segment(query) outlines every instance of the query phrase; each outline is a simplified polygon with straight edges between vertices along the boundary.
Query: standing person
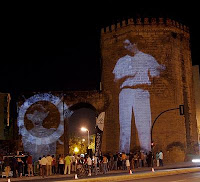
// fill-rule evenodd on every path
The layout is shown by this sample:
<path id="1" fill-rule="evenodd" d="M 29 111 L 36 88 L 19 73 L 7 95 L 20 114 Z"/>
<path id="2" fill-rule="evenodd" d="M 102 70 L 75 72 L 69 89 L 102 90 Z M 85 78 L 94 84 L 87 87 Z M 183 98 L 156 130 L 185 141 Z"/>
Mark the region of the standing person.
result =
<path id="1" fill-rule="evenodd" d="M 74 153 L 72 157 L 71 156 L 72 161 L 71 166 L 71 171 L 74 172 L 76 171 L 76 155 Z"/>
<path id="2" fill-rule="evenodd" d="M 156 166 L 159 167 L 159 153 L 157 151 L 156 156 Z"/>
<path id="3" fill-rule="evenodd" d="M 163 152 L 161 150 L 159 153 L 159 160 L 160 166 L 163 166 Z"/>
<path id="4" fill-rule="evenodd" d="M 147 166 L 147 153 L 144 153 L 144 167 Z"/>
<path id="5" fill-rule="evenodd" d="M 117 163 L 118 159 L 118 155 L 117 152 L 114 156 L 113 154 L 113 163 L 112 170 L 117 170 Z"/>
<path id="6" fill-rule="evenodd" d="M 112 169 L 114 162 L 114 156 L 111 152 L 110 154 L 110 157 L 109 170 L 113 170 Z"/>
<path id="7" fill-rule="evenodd" d="M 48 154 L 46 158 L 48 162 L 47 163 L 47 176 L 52 175 L 52 164 L 53 158 Z"/>
<path id="8" fill-rule="evenodd" d="M 65 166 L 64 157 L 63 155 L 64 154 L 60 155 L 59 160 L 59 170 L 60 174 L 62 174 L 63 176 L 64 172 L 64 164 Z"/>
<path id="9" fill-rule="evenodd" d="M 8 157 L 5 157 L 4 161 L 5 173 L 7 178 L 9 177 L 10 169 L 11 171 L 10 165 L 10 161 Z"/>
<path id="10" fill-rule="evenodd" d="M 148 167 L 151 167 L 152 163 L 152 152 L 150 151 L 147 156 L 147 160 L 146 158 L 147 162 Z"/>
<path id="11" fill-rule="evenodd" d="M 130 166 L 129 155 L 127 155 L 126 158 L 126 168 L 129 172 L 130 170 Z"/>
<path id="12" fill-rule="evenodd" d="M 129 157 L 130 166 L 130 170 L 132 170 L 134 167 L 133 162 L 132 164 L 133 154 L 134 153 L 130 152 Z"/>
<path id="13" fill-rule="evenodd" d="M 39 175 L 42 176 L 42 169 L 41 158 L 40 156 L 38 161 L 39 165 Z"/>
<path id="14" fill-rule="evenodd" d="M 29 177 L 31 172 L 31 176 L 35 176 L 33 174 L 33 166 L 32 157 L 29 153 L 26 161 L 26 162 L 28 166 L 28 175 Z"/>
<path id="15" fill-rule="evenodd" d="M 22 178 L 23 166 L 24 163 L 21 158 L 19 158 L 17 159 L 18 165 L 18 174 L 20 178 Z"/>
<path id="16" fill-rule="evenodd" d="M 42 172 L 42 176 L 44 179 L 44 175 L 45 177 L 47 170 L 47 166 L 46 168 L 48 161 L 45 156 L 44 154 L 42 159 L 41 160 Z"/>
<path id="17" fill-rule="evenodd" d="M 92 158 L 91 160 L 90 155 L 88 155 L 87 160 L 88 169 L 89 171 L 88 176 L 91 176 L 91 172 L 92 164 Z"/>
<path id="18" fill-rule="evenodd" d="M 103 164 L 102 162 L 103 167 L 102 165 L 103 170 L 103 174 L 106 174 L 108 170 L 107 167 L 107 163 L 108 161 L 106 156 L 104 154 L 103 159 Z"/>
<path id="19" fill-rule="evenodd" d="M 68 171 L 68 174 L 70 174 L 71 168 L 71 161 L 72 163 L 71 155 L 70 157 L 68 153 L 64 159 L 65 163 L 64 161 L 65 165 L 64 175 L 65 173 L 66 175 Z"/>
<path id="20" fill-rule="evenodd" d="M 82 161 L 79 155 L 78 154 L 77 163 L 77 168 L 76 172 L 79 176 L 80 174 L 80 173 L 82 165 Z"/>
<path id="21" fill-rule="evenodd" d="M 136 152 L 134 155 L 134 168 L 138 168 L 138 154 Z"/>
<path id="22" fill-rule="evenodd" d="M 15 156 L 14 155 L 12 159 L 13 171 L 13 177 L 16 178 L 17 176 L 17 171 L 18 165 L 17 160 Z"/>
<path id="23" fill-rule="evenodd" d="M 141 167 L 144 167 L 144 164 L 145 156 L 143 151 L 140 151 L 140 155 L 141 163 Z"/>
<path id="24" fill-rule="evenodd" d="M 126 170 L 126 155 L 123 151 L 122 154 L 122 170 Z"/>
<path id="25" fill-rule="evenodd" d="M 60 160 L 61 154 L 59 154 L 56 161 L 57 161 L 57 167 L 58 165 L 57 170 L 57 174 L 61 174 L 60 169 L 61 169 L 60 164 Z"/>
<path id="26" fill-rule="evenodd" d="M 111 169 L 111 166 L 110 168 L 111 164 L 111 156 L 108 152 L 107 156 L 108 164 L 107 163 L 108 171 L 112 170 Z"/>
<path id="27" fill-rule="evenodd" d="M 95 175 L 99 174 L 98 173 L 98 168 L 97 170 L 98 164 L 98 157 L 97 156 L 93 156 L 94 158 L 94 165 Z"/>
<path id="28" fill-rule="evenodd" d="M 52 155 L 52 173 L 55 174 L 56 174 L 56 159 L 54 155 Z"/>
<path id="29" fill-rule="evenodd" d="M 99 164 L 98 162 L 99 166 L 99 171 L 102 172 L 103 170 L 103 157 L 101 153 L 100 154 L 98 158 L 99 160 Z"/>
<path id="30" fill-rule="evenodd" d="M 118 160 L 117 165 L 117 169 L 121 170 L 122 168 L 122 155 L 120 154 L 118 154 Z"/>
<path id="31" fill-rule="evenodd" d="M 128 55 L 120 58 L 117 62 L 113 71 L 115 77 L 115 81 L 120 85 L 119 102 L 119 111 L 120 133 L 120 143 L 119 141 L 120 148 L 120 152 L 130 153 L 131 128 L 132 112 L 134 112 L 136 128 L 137 128 L 140 145 L 141 149 L 147 151 L 147 152 L 151 150 L 151 139 L 150 135 L 151 127 L 151 119 L 150 96 L 149 92 L 146 87 L 151 84 L 150 77 L 155 77 L 160 75 L 160 71 L 166 68 L 158 63 L 153 56 L 144 53 L 139 50 L 137 46 L 139 42 L 136 38 L 134 41 L 132 37 L 130 37 L 123 42 L 125 49 L 129 51 Z"/>

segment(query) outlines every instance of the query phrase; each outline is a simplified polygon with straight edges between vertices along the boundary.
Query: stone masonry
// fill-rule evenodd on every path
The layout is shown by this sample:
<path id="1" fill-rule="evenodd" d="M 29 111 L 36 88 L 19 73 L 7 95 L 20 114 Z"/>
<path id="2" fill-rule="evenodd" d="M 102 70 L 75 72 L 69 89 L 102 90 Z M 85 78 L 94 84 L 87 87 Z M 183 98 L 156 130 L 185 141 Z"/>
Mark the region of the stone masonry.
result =
<path id="1" fill-rule="evenodd" d="M 185 107 L 185 115 L 180 115 L 178 109 L 164 113 L 157 121 L 154 127 L 153 134 L 153 140 L 155 144 L 154 151 L 162 150 L 164 154 L 164 160 L 167 162 L 174 162 L 183 161 L 188 159 L 189 154 L 195 154 L 198 142 L 197 125 L 193 92 L 192 71 L 190 44 L 190 35 L 187 27 L 170 19 L 149 19 L 147 18 L 143 19 L 129 19 L 102 29 L 101 36 L 102 70 L 102 91 L 86 91 L 56 92 L 52 94 L 61 98 L 72 112 L 78 108 L 87 106 L 99 115 L 103 110 L 106 113 L 103 137 L 102 150 L 103 153 L 112 152 L 119 152 L 119 137 L 120 133 L 119 120 L 119 85 L 114 82 L 114 76 L 112 72 L 118 59 L 126 54 L 122 43 L 128 36 L 135 37 L 139 39 L 140 50 L 145 53 L 152 55 L 159 63 L 165 65 L 166 69 L 161 74 L 159 78 L 151 78 L 151 85 L 145 87 L 150 92 L 151 118 L 152 122 L 162 112 L 166 110 L 179 107 L 183 103 Z M 58 112 L 52 103 L 42 103 L 47 110 L 52 111 L 48 118 L 48 123 L 44 123 L 44 127 L 48 128 L 52 127 L 56 128 L 59 123 L 59 117 Z M 65 154 L 69 152 L 69 142 L 68 130 L 69 120 L 65 119 L 65 126 L 64 134 L 60 139 L 64 144 L 57 143 L 57 154 Z M 139 141 L 134 119 L 132 119 L 131 140 L 131 151 L 135 151 L 140 149 Z M 31 122 L 26 118 L 24 122 L 28 130 L 32 128 Z M 24 101 L 23 99 L 19 99 L 19 107 Z M 28 112 L 31 112 L 31 107 Z"/>
<path id="2" fill-rule="evenodd" d="M 197 122 L 195 116 L 195 109 L 193 91 L 191 54 L 190 47 L 190 36 L 188 27 L 170 19 L 154 18 L 151 19 L 146 18 L 142 19 L 129 19 L 102 29 L 101 36 L 102 70 L 102 91 L 110 95 L 111 100 L 108 109 L 106 110 L 105 129 L 103 139 L 103 152 L 117 152 L 119 148 L 119 102 L 118 98 L 119 92 L 119 86 L 114 81 L 114 76 L 112 72 L 117 61 L 121 57 L 127 55 L 123 46 L 123 41 L 129 36 L 138 38 L 140 41 L 140 50 L 145 53 L 152 55 L 159 63 L 165 65 L 166 69 L 162 73 L 159 78 L 153 78 L 151 81 L 151 85 L 147 88 L 150 94 L 152 122 L 163 111 L 173 108 L 177 108 L 183 103 L 185 107 L 185 115 L 181 116 L 178 109 L 163 114 L 157 121 L 154 127 L 153 134 L 153 140 L 155 143 L 155 151 L 161 150 L 164 152 L 165 160 L 170 162 L 183 161 L 187 159 L 188 154 L 193 154 L 196 152 L 197 140 Z M 135 126 L 134 119 L 132 120 L 131 150 L 134 151 L 140 148 L 137 133 Z"/>
<path id="3" fill-rule="evenodd" d="M 65 92 L 51 92 L 51 94 L 60 98 L 67 106 L 69 110 L 68 117 L 65 118 L 64 125 L 64 133 L 60 138 L 59 142 L 56 143 L 56 153 L 57 155 L 61 154 L 65 154 L 69 153 L 69 130 L 68 126 L 73 124 L 69 122 L 70 114 L 71 111 L 72 113 L 78 109 L 83 108 L 88 108 L 92 110 L 96 113 L 96 115 L 100 114 L 103 110 L 104 112 L 108 106 L 109 100 L 108 95 L 101 93 L 103 92 L 95 91 L 67 91 Z M 27 114 L 30 114 L 34 112 L 34 110 L 39 109 L 35 107 L 37 104 L 41 104 L 49 113 L 47 117 L 44 119 L 43 123 L 43 127 L 48 129 L 53 128 L 58 128 L 60 122 L 60 118 L 58 110 L 52 103 L 45 101 L 39 101 L 29 107 L 25 115 L 24 122 L 25 127 L 28 131 L 32 129 L 33 125 L 31 121 L 27 118 Z M 18 104 L 19 107 L 25 102 L 24 97 L 19 99 Z M 30 93 L 25 95 L 26 99 L 34 95 L 36 93 Z M 23 148 L 23 144 L 21 141 L 21 145 L 18 148 L 18 150 L 24 150 Z M 18 139 L 21 140 L 21 137 Z"/>
<path id="4" fill-rule="evenodd" d="M 197 126 L 198 126 L 199 144 L 200 142 L 200 80 L 199 71 L 199 67 L 198 65 L 194 65 L 193 68 L 193 74 L 194 90 L 195 100 L 196 110 Z"/>

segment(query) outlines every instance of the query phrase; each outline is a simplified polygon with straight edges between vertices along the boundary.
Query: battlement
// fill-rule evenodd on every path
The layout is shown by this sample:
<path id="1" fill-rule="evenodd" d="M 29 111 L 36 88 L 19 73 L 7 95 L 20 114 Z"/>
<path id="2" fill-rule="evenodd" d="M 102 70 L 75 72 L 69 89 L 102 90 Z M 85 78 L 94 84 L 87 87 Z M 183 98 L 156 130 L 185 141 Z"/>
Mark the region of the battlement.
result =
<path id="1" fill-rule="evenodd" d="M 174 27 L 183 31 L 187 33 L 189 33 L 189 27 L 186 26 L 174 20 L 167 18 L 132 18 L 128 18 L 130 19 L 123 20 L 119 22 L 116 22 L 116 23 L 109 26 L 105 27 L 101 29 L 101 33 L 103 34 L 116 31 L 122 28 L 123 27 L 133 26 L 140 27 L 140 26 L 147 27 L 149 26 L 154 27 L 152 26 L 161 27 Z"/>

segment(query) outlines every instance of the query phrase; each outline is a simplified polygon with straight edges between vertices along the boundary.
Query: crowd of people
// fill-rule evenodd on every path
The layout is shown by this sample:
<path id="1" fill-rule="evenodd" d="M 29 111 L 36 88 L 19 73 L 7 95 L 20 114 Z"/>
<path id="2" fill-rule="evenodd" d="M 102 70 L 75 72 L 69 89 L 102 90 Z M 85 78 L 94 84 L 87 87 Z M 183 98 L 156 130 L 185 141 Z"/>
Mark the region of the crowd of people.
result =
<path id="1" fill-rule="evenodd" d="M 23 174 L 23 173 L 27 173 L 27 176 L 34 176 L 33 165 L 32 156 L 28 154 L 27 156 L 5 156 L 3 162 L 3 166 L 6 178 L 10 176 L 10 172 L 12 171 L 12 176 L 14 177 L 18 177 L 22 178 Z"/>
<path id="2" fill-rule="evenodd" d="M 63 154 L 57 157 L 53 155 L 49 155 L 45 156 L 39 158 L 39 160 L 33 163 L 32 156 L 28 155 L 24 161 L 20 157 L 18 158 L 14 157 L 11 159 L 7 157 L 4 158 L 4 166 L 6 177 L 9 177 L 10 170 L 14 171 L 13 172 L 13 177 L 21 177 L 27 173 L 26 177 L 27 176 L 39 175 L 44 178 L 45 176 L 49 176 L 57 174 L 64 175 L 74 173 L 81 176 L 81 173 L 87 171 L 87 175 L 90 176 L 100 174 L 105 174 L 109 171 L 114 170 L 134 170 L 135 168 L 146 167 L 152 167 L 152 159 L 156 166 L 163 166 L 163 152 L 161 151 L 157 152 L 155 156 L 152 157 L 152 152 L 146 153 L 142 151 L 138 151 L 138 152 L 126 154 L 124 153 L 107 154 L 98 156 L 88 155 L 82 156 L 84 155 L 72 155 L 72 156 L 68 154 L 64 156 Z"/>
<path id="3" fill-rule="evenodd" d="M 92 176 L 92 173 L 96 175 L 100 173 L 105 175 L 108 171 L 115 170 L 132 170 L 136 168 L 145 167 L 151 167 L 152 165 L 152 159 L 156 166 L 163 166 L 163 152 L 161 151 L 157 152 L 155 157 L 152 158 L 152 154 L 150 151 L 148 154 L 143 152 L 144 151 L 140 151 L 138 152 L 126 154 L 124 153 L 107 154 L 98 156 L 86 155 L 85 156 L 79 155 L 72 155 L 72 156 L 68 154 L 65 156 L 62 154 L 63 155 L 59 155 L 57 159 L 53 156 L 48 155 L 48 156 L 41 158 L 39 160 L 39 165 L 40 173 L 39 173 L 42 177 L 47 176 L 54 174 L 59 174 L 64 175 L 74 173 L 78 175 L 82 173 L 83 169 L 87 171 L 87 176 Z"/>

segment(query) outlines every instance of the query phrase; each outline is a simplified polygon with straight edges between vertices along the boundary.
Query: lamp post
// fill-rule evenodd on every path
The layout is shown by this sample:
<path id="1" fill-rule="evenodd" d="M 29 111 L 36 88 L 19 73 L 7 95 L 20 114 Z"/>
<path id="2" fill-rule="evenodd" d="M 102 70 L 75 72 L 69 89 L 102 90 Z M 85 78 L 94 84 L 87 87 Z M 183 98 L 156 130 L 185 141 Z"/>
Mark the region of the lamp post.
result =
<path id="1" fill-rule="evenodd" d="M 88 134 L 88 149 L 89 147 L 89 130 L 87 128 L 83 127 L 82 126 L 81 131 L 86 132 L 87 130 Z"/>
<path id="2" fill-rule="evenodd" d="M 153 163 L 153 149 L 154 145 L 153 138 L 153 128 L 155 124 L 155 123 L 160 116 L 164 113 L 170 111 L 179 109 L 179 113 L 180 115 L 184 115 L 184 105 L 179 105 L 179 107 L 178 108 L 174 108 L 166 110 L 162 112 L 157 116 L 153 122 L 151 129 L 151 145 L 152 159 L 152 172 L 154 172 Z"/>

